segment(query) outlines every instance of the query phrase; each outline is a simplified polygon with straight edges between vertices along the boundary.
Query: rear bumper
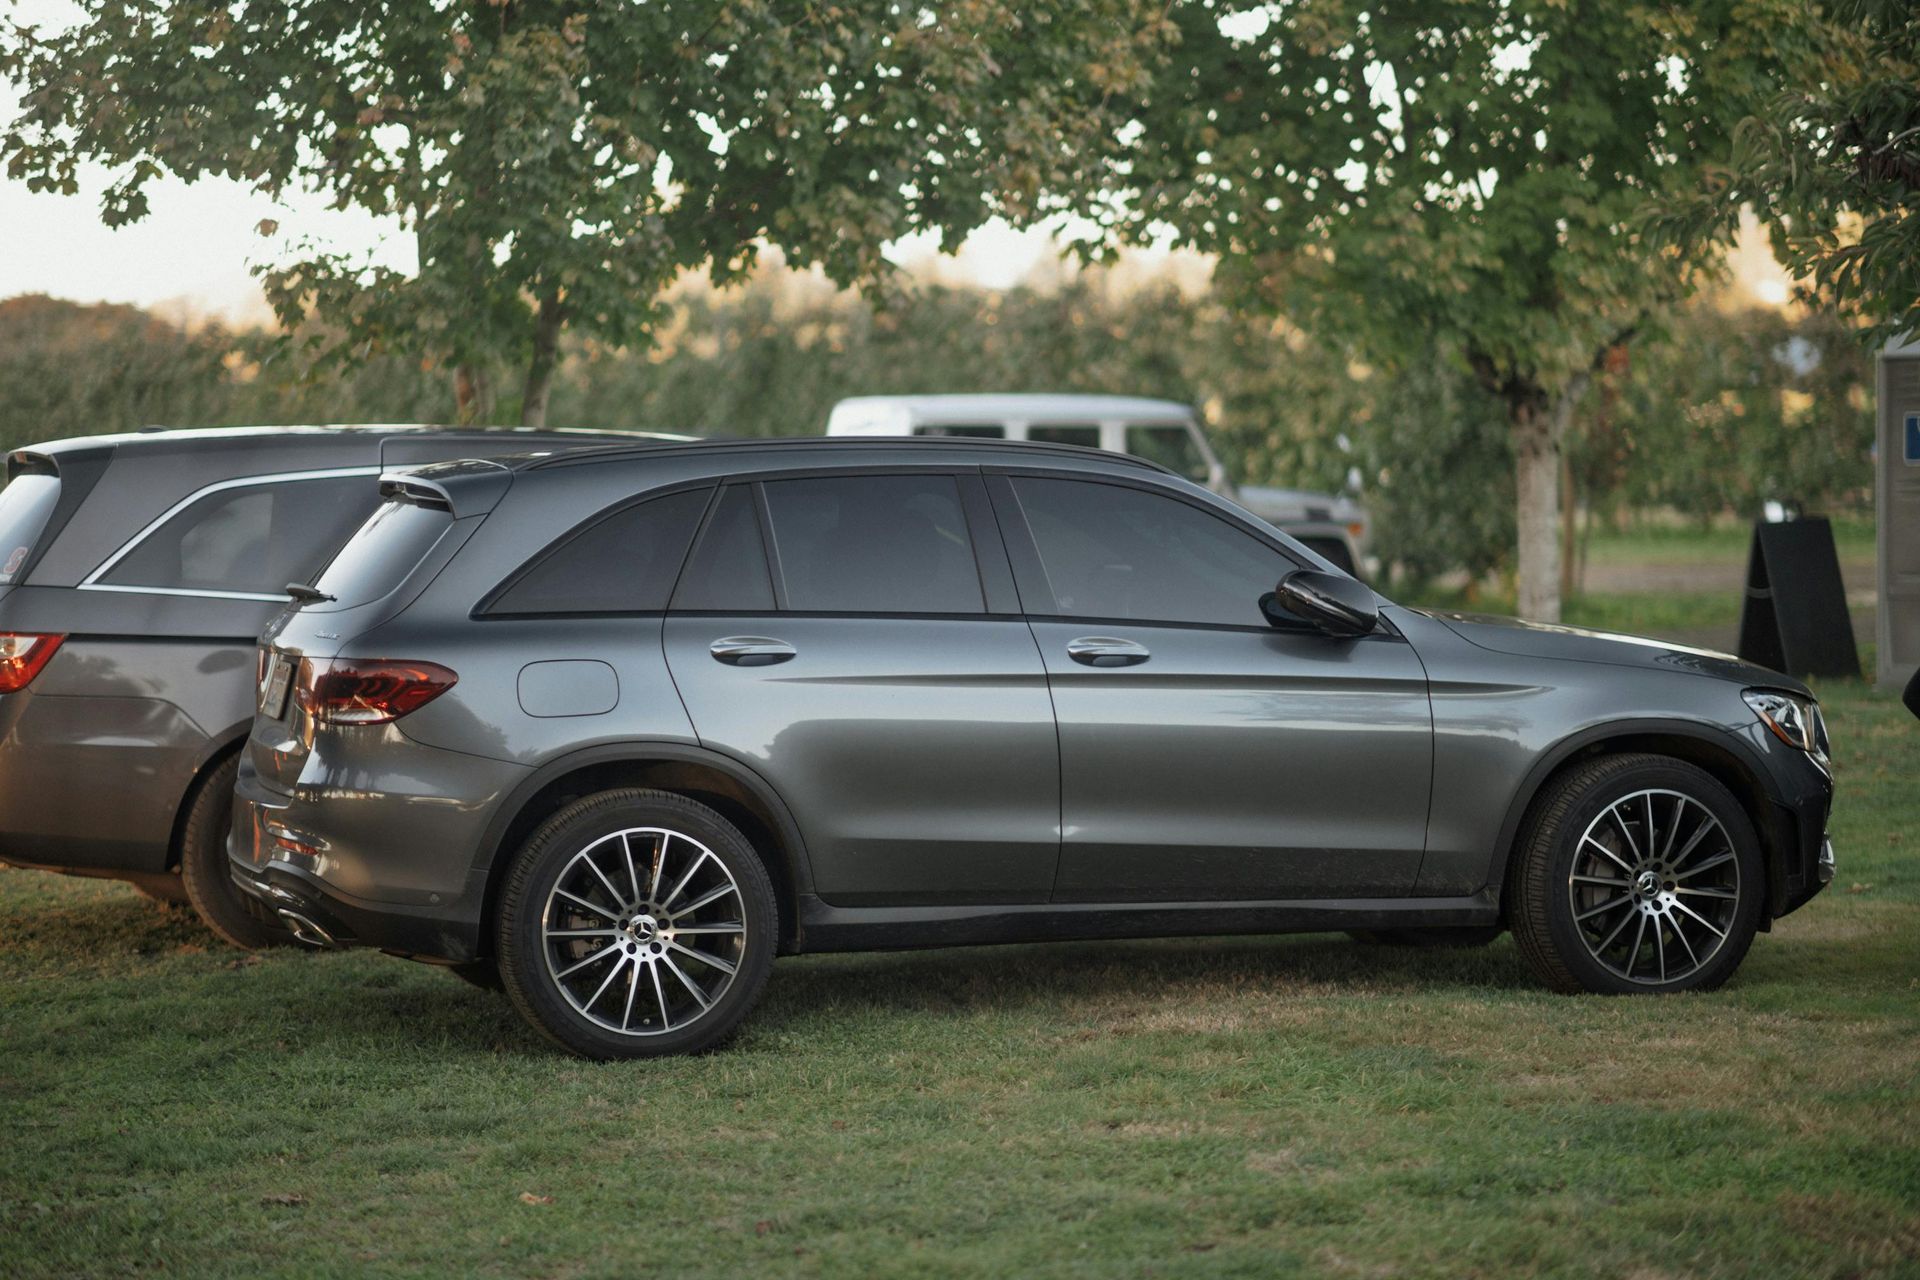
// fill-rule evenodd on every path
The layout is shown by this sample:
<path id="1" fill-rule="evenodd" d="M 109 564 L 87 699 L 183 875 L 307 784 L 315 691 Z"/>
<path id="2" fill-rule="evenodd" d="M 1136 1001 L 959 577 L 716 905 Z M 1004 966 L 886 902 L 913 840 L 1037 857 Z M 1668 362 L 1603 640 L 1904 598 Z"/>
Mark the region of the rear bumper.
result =
<path id="1" fill-rule="evenodd" d="M 528 772 L 523 767 L 410 744 L 402 768 L 368 769 L 348 751 L 326 761 L 317 752 L 301 782 L 290 796 L 265 786 L 243 754 L 228 845 L 229 869 L 248 906 L 262 918 L 292 928 L 318 945 L 359 946 L 459 963 L 479 956 L 488 875 L 474 866 L 484 830 L 495 807 Z"/>

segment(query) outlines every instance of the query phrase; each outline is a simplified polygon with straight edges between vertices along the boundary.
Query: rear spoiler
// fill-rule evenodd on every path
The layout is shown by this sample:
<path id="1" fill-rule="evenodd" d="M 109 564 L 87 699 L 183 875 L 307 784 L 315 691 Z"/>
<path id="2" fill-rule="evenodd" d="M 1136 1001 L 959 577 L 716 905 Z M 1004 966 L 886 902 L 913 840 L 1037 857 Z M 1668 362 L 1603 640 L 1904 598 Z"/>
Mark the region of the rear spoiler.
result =
<path id="1" fill-rule="evenodd" d="M 448 511 L 456 518 L 486 514 L 496 505 L 512 483 L 512 470 L 496 462 L 485 460 L 462 460 L 381 474 L 378 491 L 383 499 Z"/>

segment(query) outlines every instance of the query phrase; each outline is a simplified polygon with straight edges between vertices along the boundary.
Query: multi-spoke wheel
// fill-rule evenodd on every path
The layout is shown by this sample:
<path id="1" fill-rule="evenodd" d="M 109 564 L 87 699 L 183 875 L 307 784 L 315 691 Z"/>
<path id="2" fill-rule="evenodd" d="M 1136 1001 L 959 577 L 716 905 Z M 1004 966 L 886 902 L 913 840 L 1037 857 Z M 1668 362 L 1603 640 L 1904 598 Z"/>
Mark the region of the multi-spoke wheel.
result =
<path id="1" fill-rule="evenodd" d="M 772 890 L 763 866 L 741 834 L 713 810 L 680 796 L 652 791 L 617 791 L 577 801 L 544 824 L 518 856 L 502 895 L 498 934 L 500 976 L 509 994 L 530 1020 L 569 1049 L 595 1057 L 651 1056 L 706 1048 L 730 1032 L 757 996 L 772 961 L 776 918 Z"/>
<path id="2" fill-rule="evenodd" d="M 1543 978 L 1558 989 L 1616 992 L 1706 989 L 1719 985 L 1739 965 L 1757 928 L 1763 893 L 1758 844 L 1750 819 L 1723 784 L 1693 765 L 1657 755 L 1606 756 L 1575 768 L 1551 783 L 1532 811 L 1514 853 L 1508 884 L 1508 913 L 1520 948 Z"/>

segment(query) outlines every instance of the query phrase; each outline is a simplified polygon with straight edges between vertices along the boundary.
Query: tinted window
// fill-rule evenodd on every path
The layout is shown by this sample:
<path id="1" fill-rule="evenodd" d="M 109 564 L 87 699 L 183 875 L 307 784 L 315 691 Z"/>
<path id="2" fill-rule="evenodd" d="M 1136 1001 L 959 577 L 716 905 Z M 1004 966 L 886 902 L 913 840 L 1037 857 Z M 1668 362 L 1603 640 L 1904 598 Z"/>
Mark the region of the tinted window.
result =
<path id="1" fill-rule="evenodd" d="M 971 613 L 984 611 L 983 595 L 955 479 L 940 475 L 891 475 L 782 480 L 764 485 L 788 608 L 801 611 L 905 613 Z"/>
<path id="2" fill-rule="evenodd" d="M 334 599 L 334 607 L 344 608 L 377 600 L 395 589 L 422 559 L 454 521 L 446 508 L 404 501 L 390 501 L 378 507 L 328 565 L 314 586 Z"/>
<path id="3" fill-rule="evenodd" d="M 199 498 L 155 529 L 101 577 L 103 582 L 123 585 L 278 594 L 288 582 L 308 580 L 378 503 L 377 485 L 371 475 L 305 480 L 286 480 L 221 489 Z"/>
<path id="4" fill-rule="evenodd" d="M 499 596 L 488 609 L 492 613 L 566 613 L 663 611 L 712 490 L 700 489 L 649 500 L 615 513 L 578 533 L 550 552 Z"/>
<path id="5" fill-rule="evenodd" d="M 772 611 L 774 600 L 762 534 L 751 485 L 733 485 L 725 489 L 681 578 L 673 599 L 673 609 L 730 612 Z"/>
<path id="6" fill-rule="evenodd" d="M 1029 426 L 1027 437 L 1030 441 L 1073 445 L 1096 448 L 1100 447 L 1100 429 L 1098 425 L 1061 424 L 1039 425 Z"/>
<path id="7" fill-rule="evenodd" d="M 1208 479 L 1208 466 L 1188 427 L 1183 424 L 1129 426 L 1126 432 L 1127 452 L 1160 464 L 1185 477 L 1203 483 Z"/>
<path id="8" fill-rule="evenodd" d="M 18 474 L 0 489 L 0 584 L 12 583 L 25 565 L 59 498 L 60 480 L 54 474 Z"/>
<path id="9" fill-rule="evenodd" d="M 1000 424 L 926 424 L 915 427 L 914 434 L 918 436 L 981 438 L 1001 439 L 1006 437 L 1006 428 Z"/>
<path id="10" fill-rule="evenodd" d="M 1058 615 L 1222 625 L 1266 625 L 1258 603 L 1295 564 L 1286 556 L 1223 519 L 1176 499 L 1126 487 L 1085 482 L 1019 478 L 1012 481 L 1042 562 Z"/>

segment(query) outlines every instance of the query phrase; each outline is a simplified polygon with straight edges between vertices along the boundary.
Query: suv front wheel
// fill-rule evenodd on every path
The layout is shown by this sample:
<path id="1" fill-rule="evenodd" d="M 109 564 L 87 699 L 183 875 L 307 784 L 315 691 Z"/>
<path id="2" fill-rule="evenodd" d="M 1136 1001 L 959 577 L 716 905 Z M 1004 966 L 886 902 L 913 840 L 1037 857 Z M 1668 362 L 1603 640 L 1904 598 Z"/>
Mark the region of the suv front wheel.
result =
<path id="1" fill-rule="evenodd" d="M 1743 960 L 1758 927 L 1766 887 L 1758 837 L 1745 810 L 1723 784 L 1695 765 L 1662 756 L 1636 754 L 1603 757 L 1574 767 L 1549 784 L 1521 832 L 1508 882 L 1509 917 L 1519 949 L 1542 980 L 1559 991 L 1615 993 L 1709 990 L 1722 984 Z"/>
<path id="2" fill-rule="evenodd" d="M 648 1057 L 700 1051 L 718 1044 L 736 1028 L 764 987 L 774 957 L 777 911 L 766 868 L 739 831 L 709 807 L 670 792 L 632 789 L 605 792 L 576 801 L 548 819 L 516 855 L 501 896 L 496 935 L 499 976 L 507 994 L 520 1012 L 566 1050 L 601 1059 Z"/>

